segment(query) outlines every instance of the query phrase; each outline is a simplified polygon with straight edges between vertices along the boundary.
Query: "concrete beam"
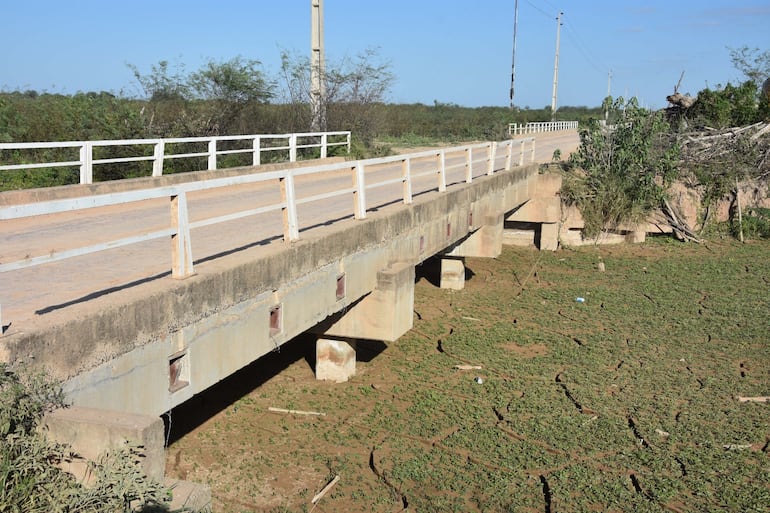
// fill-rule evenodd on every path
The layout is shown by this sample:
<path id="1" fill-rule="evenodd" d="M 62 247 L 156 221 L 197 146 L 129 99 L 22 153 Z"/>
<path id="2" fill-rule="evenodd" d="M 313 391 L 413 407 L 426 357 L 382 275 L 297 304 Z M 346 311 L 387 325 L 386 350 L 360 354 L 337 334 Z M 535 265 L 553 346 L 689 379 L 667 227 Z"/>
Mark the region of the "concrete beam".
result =
<path id="1" fill-rule="evenodd" d="M 324 336 L 341 337 L 348 339 L 366 339 L 386 341 L 394 341 L 413 327 L 415 265 L 404 263 L 398 263 L 377 273 L 377 286 L 372 292 L 347 310 L 334 324 L 324 331 Z"/>
<path id="2" fill-rule="evenodd" d="M 494 258 L 500 255 L 502 251 L 503 231 L 504 218 L 502 214 L 485 216 L 483 227 L 482 226 L 458 244 L 450 251 L 446 254 L 447 256 L 468 257 L 481 257 Z"/>

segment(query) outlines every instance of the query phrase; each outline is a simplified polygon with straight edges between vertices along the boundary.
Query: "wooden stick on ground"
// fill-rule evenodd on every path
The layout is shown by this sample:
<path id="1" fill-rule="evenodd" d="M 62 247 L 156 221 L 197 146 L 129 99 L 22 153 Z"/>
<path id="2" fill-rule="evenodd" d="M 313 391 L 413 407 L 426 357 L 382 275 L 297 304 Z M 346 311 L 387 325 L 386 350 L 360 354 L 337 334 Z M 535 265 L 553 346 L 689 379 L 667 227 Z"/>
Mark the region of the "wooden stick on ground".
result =
<path id="1" fill-rule="evenodd" d="M 317 494 L 312 498 L 311 503 L 316 504 L 340 479 L 340 475 L 338 475 L 330 482 Z"/>
<path id="2" fill-rule="evenodd" d="M 738 396 L 737 398 L 739 402 L 762 402 L 762 403 L 766 402 L 770 402 L 770 396 L 766 396 L 748 397 Z"/>
<path id="3" fill-rule="evenodd" d="M 326 416 L 326 413 L 310 411 L 293 410 L 273 407 L 269 407 L 268 410 L 272 412 L 292 414 L 305 415 Z"/>

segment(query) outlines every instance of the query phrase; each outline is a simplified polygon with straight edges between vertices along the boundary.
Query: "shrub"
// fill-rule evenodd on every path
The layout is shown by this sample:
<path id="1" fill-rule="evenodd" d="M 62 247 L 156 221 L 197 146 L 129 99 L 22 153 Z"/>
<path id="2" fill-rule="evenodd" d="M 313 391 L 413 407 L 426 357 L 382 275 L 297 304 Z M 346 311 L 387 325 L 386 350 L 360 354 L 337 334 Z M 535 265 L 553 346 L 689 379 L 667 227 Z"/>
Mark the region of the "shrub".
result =
<path id="1" fill-rule="evenodd" d="M 140 447 L 129 445 L 107 453 L 97 462 L 88 463 L 93 482 L 86 487 L 59 465 L 76 457 L 67 446 L 49 441 L 41 431 L 40 424 L 45 413 L 64 406 L 64 397 L 59 385 L 42 375 L 11 370 L 6 364 L 0 362 L 0 513 L 114 513 L 120 511 L 166 511 L 165 501 L 169 494 L 161 485 L 150 480 L 140 469 L 137 458 L 141 455 Z"/>

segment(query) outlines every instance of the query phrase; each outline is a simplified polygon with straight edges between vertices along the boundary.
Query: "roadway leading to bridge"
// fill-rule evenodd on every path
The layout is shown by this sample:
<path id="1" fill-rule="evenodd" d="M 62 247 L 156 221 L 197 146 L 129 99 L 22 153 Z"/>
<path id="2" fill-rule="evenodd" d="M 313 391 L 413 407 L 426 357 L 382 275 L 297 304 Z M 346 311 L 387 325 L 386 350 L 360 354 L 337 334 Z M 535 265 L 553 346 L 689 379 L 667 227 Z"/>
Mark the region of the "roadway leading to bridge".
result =
<path id="1" fill-rule="evenodd" d="M 7 333 L 21 332 L 50 325 L 63 325 L 68 320 L 97 312 L 109 302 L 122 302 L 137 294 L 152 294 L 163 290 L 165 280 L 170 280 L 171 253 L 168 239 L 160 239 L 21 270 L 4 272 L 0 281 L 0 300 L 3 324 L 9 325 Z M 145 233 L 168 227 L 170 218 L 168 200 L 160 199 L 110 207 L 3 222 L 0 232 L 0 262 L 7 262 Z M 254 259 L 255 255 L 284 248 L 281 212 L 270 213 L 197 229 L 191 233 L 195 270 L 199 274 L 216 272 L 236 259 Z M 274 181 L 189 194 L 188 199 L 191 221 L 280 202 L 280 190 Z M 334 223 L 353 222 L 353 195 L 334 200 L 300 205 L 298 214 L 301 238 L 322 236 Z M 537 134 L 536 158 L 537 162 L 549 162 L 557 147 L 565 157 L 578 146 L 577 133 L 572 131 Z M 319 177 L 302 177 L 297 179 L 296 190 L 298 198 L 351 187 L 350 174 L 337 172 Z M 367 191 L 367 206 L 381 208 L 400 202 L 402 195 L 401 184 L 395 184 Z M 400 176 L 400 165 L 389 165 L 367 172 L 367 183 L 371 184 Z M 458 157 L 447 160 L 447 184 L 464 182 L 464 159 Z M 415 196 L 436 190 L 436 178 L 427 176 L 418 179 L 413 191 Z M 412 167 L 415 175 L 434 163 L 426 162 Z M 484 175 L 484 166 L 476 164 L 473 178 Z M 501 159 L 495 167 L 503 167 Z M 378 215 L 370 210 L 369 216 Z"/>

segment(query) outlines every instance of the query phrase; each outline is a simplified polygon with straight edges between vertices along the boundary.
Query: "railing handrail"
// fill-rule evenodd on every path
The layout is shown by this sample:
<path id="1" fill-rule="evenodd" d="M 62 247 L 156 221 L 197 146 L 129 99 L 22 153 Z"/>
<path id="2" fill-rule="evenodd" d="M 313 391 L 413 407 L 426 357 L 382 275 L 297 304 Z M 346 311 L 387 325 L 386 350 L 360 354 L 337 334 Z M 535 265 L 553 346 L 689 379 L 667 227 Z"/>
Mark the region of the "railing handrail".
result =
<path id="1" fill-rule="evenodd" d="M 509 135 L 516 135 L 534 133 L 548 132 L 566 130 L 573 130 L 578 128 L 579 122 L 577 121 L 550 121 L 548 122 L 529 122 L 525 124 L 513 123 L 509 123 L 508 128 Z"/>
<path id="2" fill-rule="evenodd" d="M 299 239 L 298 205 L 353 194 L 353 214 L 356 219 L 365 219 L 367 211 L 366 190 L 397 183 L 403 183 L 403 204 L 412 204 L 413 181 L 417 178 L 432 175 L 438 176 L 437 190 L 444 193 L 447 189 L 446 154 L 465 153 L 465 183 L 472 183 L 475 163 L 484 165 L 484 175 L 491 175 L 500 170 L 510 170 L 514 164 L 514 146 L 519 145 L 518 165 L 523 166 L 527 152 L 531 163 L 535 161 L 535 138 L 531 138 L 482 143 L 372 159 L 310 166 L 305 168 L 292 168 L 191 182 L 152 188 L 22 204 L 0 207 L 0 221 L 122 204 L 166 197 L 170 198 L 171 226 L 149 233 L 46 254 L 0 264 L 0 273 L 26 268 L 165 237 L 172 238 L 171 265 L 173 278 L 182 279 L 194 274 L 191 239 L 191 229 L 279 210 L 283 211 L 283 238 L 290 243 Z M 278 180 L 281 193 L 281 202 L 256 208 L 191 222 L 188 215 L 187 193 L 237 185 L 269 181 Z M 343 169 L 355 176 L 352 187 L 301 198 L 296 197 L 294 189 L 294 176 L 338 172 Z M 377 166 L 395 162 L 402 162 L 402 176 L 375 183 L 366 183 L 366 166 Z M 419 173 L 412 172 L 412 161 L 434 158 L 436 166 Z M 506 157 L 502 168 L 496 166 L 496 159 Z M 478 151 L 484 152 L 481 158 L 473 158 Z M 528 142 L 531 149 L 525 151 Z"/>
<path id="3" fill-rule="evenodd" d="M 518 165 L 523 165 L 526 153 L 524 147 L 526 143 L 530 143 L 530 161 L 534 162 L 534 137 L 518 140 L 508 140 L 498 143 L 491 142 L 425 151 L 415 153 L 348 162 L 326 164 L 264 172 L 205 180 L 151 188 L 29 203 L 0 207 L 0 220 L 9 220 L 35 216 L 110 206 L 153 199 L 185 195 L 190 192 L 275 180 L 284 182 L 296 176 L 326 173 L 398 162 L 409 162 L 430 157 L 445 157 L 449 153 L 468 152 L 472 158 L 474 151 L 486 150 L 486 155 L 483 160 L 488 166 L 485 174 L 490 175 L 497 170 L 494 166 L 495 159 L 501 158 L 500 150 L 505 150 L 506 162 L 503 169 L 509 170 L 513 165 L 512 158 L 515 144 L 520 144 Z M 45 255 L 44 259 L 32 265 L 30 257 L 21 261 L 0 263 L 0 272 L 10 271 L 61 259 L 54 254 Z M 417 174 L 409 174 L 398 179 L 402 183 L 407 182 L 410 189 L 413 179 L 438 172 L 445 180 L 445 173 L 440 173 L 441 169 L 432 169 L 428 172 Z M 363 192 L 367 189 L 383 185 L 379 183 L 370 184 L 357 183 L 357 192 Z M 270 207 L 295 210 L 295 206 L 283 201 Z M 292 241 L 299 237 L 284 233 L 286 239 Z M 438 189 L 446 190 L 446 183 L 438 183 Z M 411 203 L 411 197 L 404 197 L 404 203 Z M 330 194 L 336 196 L 344 194 L 348 191 Z M 472 181 L 472 172 L 466 181 Z M 469 165 L 478 162 L 471 159 Z M 105 246 L 115 247 L 106 242 Z M 365 211 L 360 218 L 365 218 Z"/>
<path id="4" fill-rule="evenodd" d="M 79 148 L 79 156 L 77 160 L 0 165 L 0 171 L 27 169 L 38 169 L 60 167 L 80 167 L 80 184 L 93 184 L 93 165 L 98 164 L 152 161 L 152 176 L 162 176 L 166 160 L 185 158 L 207 157 L 208 170 L 217 170 L 217 156 L 239 153 L 252 153 L 252 165 L 259 165 L 261 161 L 261 154 L 265 152 L 288 151 L 288 162 L 296 162 L 298 157 L 297 149 L 306 148 L 320 148 L 320 157 L 325 159 L 331 147 L 344 146 L 349 154 L 351 146 L 351 131 L 329 131 L 299 133 L 235 135 L 174 138 L 153 138 L 118 140 L 0 143 L 0 151 L 66 148 Z M 153 144 L 153 155 L 95 159 L 93 155 L 93 147 L 137 146 Z M 206 151 L 186 153 L 168 153 L 166 146 L 186 143 L 207 143 Z M 225 150 L 217 149 L 217 143 L 221 141 L 252 141 L 251 147 Z M 273 146 L 262 146 L 261 141 L 283 139 L 287 141 L 285 145 Z M 317 142 L 305 142 L 304 140 L 318 138 Z M 345 138 L 342 140 L 329 140 L 333 138 Z"/>

